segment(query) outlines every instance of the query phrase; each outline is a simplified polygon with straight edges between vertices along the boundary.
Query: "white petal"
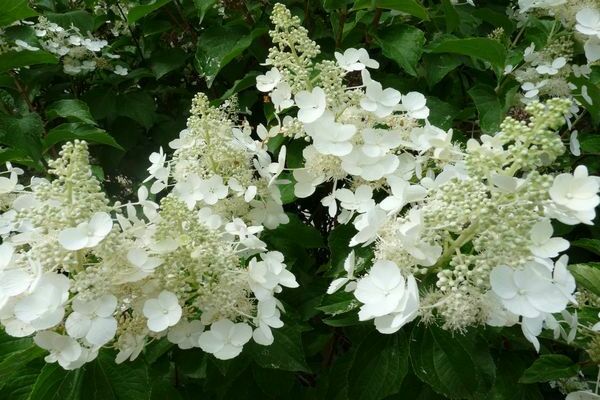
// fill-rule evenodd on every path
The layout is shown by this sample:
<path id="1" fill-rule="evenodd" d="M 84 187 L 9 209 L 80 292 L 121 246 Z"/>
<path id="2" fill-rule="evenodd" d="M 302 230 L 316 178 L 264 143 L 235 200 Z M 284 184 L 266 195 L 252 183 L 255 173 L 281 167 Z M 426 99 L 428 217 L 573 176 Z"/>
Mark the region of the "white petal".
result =
<path id="1" fill-rule="evenodd" d="M 59 242 L 65 249 L 73 251 L 81 249 L 87 246 L 88 242 L 87 232 L 86 232 L 79 228 L 67 228 L 59 233 L 58 240 Z"/>

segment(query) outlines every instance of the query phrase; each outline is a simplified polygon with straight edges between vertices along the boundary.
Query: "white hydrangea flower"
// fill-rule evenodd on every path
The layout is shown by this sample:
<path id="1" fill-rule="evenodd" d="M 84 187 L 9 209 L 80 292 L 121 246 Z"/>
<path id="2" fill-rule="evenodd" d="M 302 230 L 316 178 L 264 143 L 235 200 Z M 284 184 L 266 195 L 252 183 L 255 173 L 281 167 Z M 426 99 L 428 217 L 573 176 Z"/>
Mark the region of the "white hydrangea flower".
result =
<path id="1" fill-rule="evenodd" d="M 529 261 L 521 268 L 517 269 L 506 266 L 495 267 L 490 274 L 490 281 L 492 289 L 499 297 L 504 307 L 515 314 L 530 318 L 536 318 L 545 313 L 553 313 L 560 312 L 565 309 L 570 298 L 564 294 L 560 287 L 553 282 L 551 272 L 546 266 L 535 261 Z"/>
<path id="2" fill-rule="evenodd" d="M 567 59 L 563 57 L 559 57 L 554 59 L 551 64 L 543 64 L 536 67 L 536 71 L 540 74 L 545 75 L 556 75 L 559 71 L 561 69 L 567 64 Z"/>
<path id="3" fill-rule="evenodd" d="M 92 248 L 99 244 L 110 232 L 113 226 L 113 222 L 111 216 L 105 212 L 97 212 L 92 215 L 89 221 L 80 223 L 76 228 L 68 228 L 61 231 L 58 236 L 58 241 L 65 249 L 73 251 L 79 250 L 85 248 Z"/>
<path id="4" fill-rule="evenodd" d="M 424 95 L 418 92 L 410 92 L 401 96 L 401 109 L 407 113 L 409 117 L 416 119 L 426 119 L 429 115 L 430 110 L 426 105 L 426 99 Z"/>
<path id="5" fill-rule="evenodd" d="M 68 335 L 76 339 L 84 338 L 90 344 L 94 346 L 100 347 L 106 344 L 115 336 L 117 329 L 117 321 L 112 315 L 116 309 L 117 303 L 117 298 L 111 293 L 90 301 L 84 301 L 77 297 L 73 300 L 72 307 L 73 311 L 67 318 L 65 322 L 65 327 Z"/>
<path id="6" fill-rule="evenodd" d="M 375 202 L 372 198 L 373 194 L 373 189 L 367 185 L 361 185 L 353 192 L 349 189 L 344 188 L 335 190 L 334 194 L 335 198 L 340 201 L 340 206 L 346 209 L 362 213 L 366 212 L 375 206 Z"/>
<path id="7" fill-rule="evenodd" d="M 14 43 L 18 46 L 18 50 L 23 49 L 30 51 L 36 51 L 41 50 L 37 47 L 33 46 L 22 40 L 18 39 Z"/>
<path id="8" fill-rule="evenodd" d="M 524 96 L 527 99 L 537 99 L 540 90 L 539 89 L 543 87 L 547 84 L 547 80 L 542 80 L 542 81 L 535 83 L 530 82 L 526 82 L 521 85 L 521 89 L 525 91 Z"/>
<path id="9" fill-rule="evenodd" d="M 197 202 L 203 200 L 203 191 L 206 187 L 203 180 L 196 174 L 190 174 L 185 180 L 177 182 L 174 188 L 173 193 L 179 198 L 187 205 L 188 209 L 192 210 L 195 206 Z"/>
<path id="10" fill-rule="evenodd" d="M 576 221 L 589 224 L 595 216 L 595 207 L 600 204 L 600 196 L 597 195 L 600 190 L 600 183 L 598 178 L 588 175 L 587 166 L 579 165 L 572 174 L 565 173 L 557 175 L 554 180 L 553 184 L 549 191 L 550 197 L 554 204 Z M 570 223 L 560 218 L 561 222 Z"/>
<path id="11" fill-rule="evenodd" d="M 170 167 L 166 160 L 166 155 L 163 151 L 161 146 L 158 153 L 154 152 L 149 156 L 149 160 L 151 164 L 147 169 L 149 176 L 143 181 L 146 182 L 152 179 L 156 179 L 156 180 L 151 187 L 150 192 L 154 194 L 159 192 L 166 188 L 170 172 Z M 182 132 L 180 135 L 184 134 Z"/>
<path id="12" fill-rule="evenodd" d="M 205 352 L 213 354 L 217 359 L 226 360 L 231 359 L 240 354 L 244 346 L 252 337 L 252 328 L 247 323 L 235 323 L 229 320 L 223 319 L 213 323 L 208 331 L 203 332 L 200 336 L 198 340 L 199 347 Z"/>
<path id="13" fill-rule="evenodd" d="M 288 83 L 284 82 L 280 82 L 274 90 L 272 91 L 270 96 L 276 111 L 281 112 L 281 111 L 293 106 L 295 104 L 292 96 L 291 88 Z"/>
<path id="14" fill-rule="evenodd" d="M 33 339 L 38 346 L 50 352 L 50 354 L 44 358 L 46 362 L 51 363 L 57 362 L 63 368 L 68 370 L 77 368 L 79 366 L 77 362 L 79 360 L 83 353 L 81 345 L 74 339 L 68 336 L 64 336 L 51 331 L 45 331 L 41 332 L 38 332 Z"/>
<path id="15" fill-rule="evenodd" d="M 415 319 L 418 315 L 420 305 L 419 292 L 416 280 L 413 275 L 409 275 L 406 279 L 406 285 L 404 293 L 395 310 L 391 313 L 374 319 L 375 327 L 380 333 L 389 334 L 395 333 L 405 325 Z"/>
<path id="16" fill-rule="evenodd" d="M 250 287 L 258 300 L 263 301 L 272 298 L 273 294 L 281 292 L 282 286 L 290 288 L 294 288 L 299 286 L 293 274 L 286 269 L 286 265 L 283 263 L 284 259 L 283 254 L 277 251 L 268 252 L 260 254 L 260 261 L 255 257 L 251 259 L 248 265 L 248 280 Z"/>
<path id="17" fill-rule="evenodd" d="M 406 282 L 397 265 L 390 261 L 377 260 L 374 264 L 367 275 L 358 280 L 354 294 L 357 299 L 363 303 L 359 312 L 359 319 L 362 321 L 385 315 L 394 311 L 397 307 L 404 294 Z"/>
<path id="18" fill-rule="evenodd" d="M 356 126 L 349 124 L 345 124 L 337 123 L 333 113 L 329 111 L 325 111 L 323 115 L 313 122 L 304 126 L 307 133 L 313 140 L 314 147 L 319 153 L 327 155 L 343 156 L 348 154 L 353 150 L 352 138 L 356 132 Z"/>
<path id="19" fill-rule="evenodd" d="M 388 176 L 387 181 L 392 191 L 392 195 L 387 197 L 380 203 L 380 207 L 392 214 L 399 212 L 405 205 L 422 200 L 427 196 L 427 190 L 423 186 L 417 185 L 412 185 L 406 180 L 402 178 L 394 176 Z"/>
<path id="20" fill-rule="evenodd" d="M 584 44 L 584 50 L 586 58 L 589 63 L 593 63 L 600 60 L 600 38 L 596 37 L 590 37 Z"/>
<path id="21" fill-rule="evenodd" d="M 362 303 L 358 316 L 360 321 L 375 319 L 376 330 L 387 334 L 396 332 L 405 324 L 413 320 L 418 315 L 419 297 L 416 281 L 412 275 L 405 279 L 402 275 L 399 268 L 393 261 L 378 260 L 374 264 L 367 275 L 358 280 L 354 292 L 355 297 Z"/>
<path id="22" fill-rule="evenodd" d="M 397 107 L 402 97 L 399 91 L 392 88 L 383 89 L 380 83 L 369 78 L 365 84 L 366 86 L 365 96 L 361 99 L 360 104 L 363 109 L 373 113 L 378 117 L 382 118 L 391 114 Z"/>
<path id="23" fill-rule="evenodd" d="M 570 244 L 567 240 L 559 237 L 552 238 L 553 230 L 552 225 L 549 219 L 542 219 L 534 225 L 530 233 L 530 238 L 532 243 L 529 247 L 533 255 L 542 258 L 553 258 L 558 256 L 562 252 L 567 250 Z"/>
<path id="24" fill-rule="evenodd" d="M 268 199 L 265 201 L 261 201 L 255 200 L 251 202 L 252 209 L 248 214 L 252 224 L 257 225 L 262 225 L 268 229 L 276 229 L 279 225 L 288 223 L 289 219 L 282 206 L 280 201 L 276 201 L 272 199 Z"/>
<path id="25" fill-rule="evenodd" d="M 167 339 L 173 344 L 177 344 L 180 349 L 190 349 L 195 347 L 199 347 L 199 339 L 204 330 L 205 326 L 198 320 L 189 321 L 185 319 L 181 319 L 176 325 L 170 328 L 167 335 Z"/>
<path id="26" fill-rule="evenodd" d="M 363 48 L 357 49 L 351 48 L 347 48 L 343 54 L 335 51 L 334 55 L 336 59 L 339 66 L 343 69 L 347 71 L 358 71 L 363 70 L 366 68 L 370 68 L 375 69 L 379 68 L 379 64 L 376 60 L 370 59 L 367 50 Z"/>
<path id="27" fill-rule="evenodd" d="M 284 325 L 280 318 L 281 314 L 279 310 L 275 299 L 266 299 L 268 300 L 259 301 L 257 305 L 257 316 L 254 322 L 257 327 L 252 334 L 254 341 L 259 344 L 265 346 L 271 345 L 274 341 L 274 337 L 271 331 L 271 328 L 280 328 Z"/>
<path id="28" fill-rule="evenodd" d="M 423 232 L 425 227 L 423 221 L 422 214 L 420 209 L 413 208 L 409 211 L 407 220 L 399 226 L 397 232 L 399 241 L 405 251 L 413 257 L 418 264 L 428 267 L 434 265 L 442 254 L 442 247 L 436 243 L 432 244 L 423 240 Z"/>
<path id="29" fill-rule="evenodd" d="M 323 89 L 319 87 L 315 87 L 311 92 L 306 91 L 302 91 L 296 94 L 295 98 L 295 102 L 299 109 L 297 117 L 302 123 L 310 123 L 315 121 L 322 116 L 325 111 L 327 103 L 326 99 L 326 95 Z"/>
<path id="30" fill-rule="evenodd" d="M 225 198 L 228 194 L 228 187 L 224 185 L 222 177 L 218 175 L 212 175 L 209 179 L 201 181 L 198 187 L 198 191 L 200 195 L 203 202 L 209 205 L 214 205 L 220 200 Z"/>
<path id="31" fill-rule="evenodd" d="M 567 3 L 567 0 L 519 0 L 518 3 L 521 14 L 522 13 L 526 12 L 533 8 L 544 8 L 553 7 Z"/>
<path id="32" fill-rule="evenodd" d="M 264 92 L 269 92 L 273 90 L 278 85 L 282 78 L 281 74 L 277 68 L 273 67 L 271 70 L 267 71 L 264 75 L 260 75 L 256 77 L 256 86 L 259 91 Z"/>
<path id="33" fill-rule="evenodd" d="M 311 174 L 311 173 L 304 169 L 295 169 L 293 172 L 293 176 L 296 182 L 294 186 L 294 193 L 296 197 L 300 198 L 304 198 L 308 197 L 313 194 L 315 190 L 318 185 L 324 182 L 325 178 L 322 176 L 315 176 Z"/>
<path id="34" fill-rule="evenodd" d="M 113 71 L 116 75 L 122 76 L 126 76 L 128 73 L 128 69 L 126 68 L 121 65 L 116 65 Z"/>
<path id="35" fill-rule="evenodd" d="M 139 355 L 143 349 L 145 344 L 145 334 L 139 334 L 137 335 L 127 332 L 120 336 L 118 345 L 119 351 L 116 356 L 115 361 L 116 364 L 120 364 L 127 360 L 132 361 L 136 359 Z"/>
<path id="36" fill-rule="evenodd" d="M 161 332 L 174 325 L 179 321 L 182 315 L 182 310 L 177 297 L 174 293 L 164 290 L 157 296 L 159 297 L 146 300 L 143 307 L 143 313 L 147 320 L 147 325 L 149 330 L 155 332 Z"/>
<path id="37" fill-rule="evenodd" d="M 14 306 L 14 314 L 16 318 L 22 322 L 30 325 L 36 330 L 42 330 L 52 328 L 61 322 L 65 313 L 64 305 L 67 301 L 69 296 L 70 280 L 64 275 L 48 272 L 40 277 L 30 290 L 29 294 L 17 300 Z"/>
<path id="38" fill-rule="evenodd" d="M 349 246 L 352 247 L 362 243 L 364 247 L 373 242 L 377 238 L 377 234 L 379 230 L 388 219 L 387 214 L 384 210 L 377 206 L 376 206 L 364 213 L 359 215 L 354 221 L 354 226 L 358 232 L 354 235 L 350 241 Z"/>
<path id="39" fill-rule="evenodd" d="M 600 12 L 598 9 L 586 7 L 578 11 L 576 15 L 576 19 L 577 23 L 575 27 L 577 31 L 585 35 L 590 36 L 594 36 L 600 39 Z"/>
<path id="40" fill-rule="evenodd" d="M 358 176 L 368 181 L 375 181 L 380 179 L 387 175 L 393 174 L 399 165 L 399 160 L 397 156 L 393 154 L 386 154 L 381 156 L 373 157 L 367 156 L 361 148 L 354 148 L 352 152 L 342 158 L 342 169 L 350 174 Z"/>

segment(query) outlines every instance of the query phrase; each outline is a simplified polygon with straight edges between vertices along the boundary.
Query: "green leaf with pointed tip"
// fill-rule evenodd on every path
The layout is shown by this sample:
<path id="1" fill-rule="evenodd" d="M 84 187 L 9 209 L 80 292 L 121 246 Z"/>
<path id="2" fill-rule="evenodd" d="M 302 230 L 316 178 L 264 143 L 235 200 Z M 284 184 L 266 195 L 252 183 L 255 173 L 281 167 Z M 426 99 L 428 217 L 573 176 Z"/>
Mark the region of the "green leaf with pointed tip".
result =
<path id="1" fill-rule="evenodd" d="M 274 343 L 268 346 L 263 346 L 253 342 L 248 345 L 250 354 L 256 363 L 265 368 L 277 369 L 289 371 L 295 371 L 310 372 L 310 368 L 306 362 L 301 336 L 301 329 L 296 325 L 286 323 L 282 328 L 272 330 L 274 338 Z"/>
<path id="2" fill-rule="evenodd" d="M 25 0 L 0 0 L 0 27 L 4 26 L 9 25 L 14 22 L 20 20 L 30 17 L 38 15 L 35 11 L 28 6 L 29 1 Z"/>
<path id="3" fill-rule="evenodd" d="M 582 248 L 598 255 L 600 255 L 600 239 L 582 238 L 584 239 L 579 239 L 571 242 L 571 245 L 577 247 Z"/>
<path id="4" fill-rule="evenodd" d="M 15 51 L 10 51 L 0 54 L 0 73 L 11 69 L 40 64 L 54 64 L 58 63 L 58 59 L 52 54 L 42 50 L 34 51 L 28 51 L 24 50 L 19 52 Z"/>
<path id="5" fill-rule="evenodd" d="M 371 8 L 380 8 L 398 11 L 409 14 L 424 20 L 428 20 L 429 16 L 426 8 L 416 0 L 356 0 L 352 9 L 357 10 Z"/>
<path id="6" fill-rule="evenodd" d="M 92 116 L 89 108 L 85 102 L 75 99 L 66 99 L 64 100 L 60 100 L 51 104 L 46 110 L 46 115 L 49 121 L 51 121 L 57 118 L 61 117 L 71 121 L 78 121 L 93 125 L 97 125 Z"/>
<path id="7" fill-rule="evenodd" d="M 348 388 L 352 399 L 361 400 L 379 400 L 398 392 L 408 371 L 409 347 L 407 337 L 403 331 L 388 335 L 382 335 L 378 332 L 373 330 L 370 334 L 365 337 L 357 347 L 353 362 L 348 374 Z"/>
<path id="8" fill-rule="evenodd" d="M 43 367 L 34 384 L 28 400 L 53 400 L 78 399 L 82 386 L 84 369 L 79 369 L 70 371 L 66 371 L 56 363 L 47 364 Z"/>
<path id="9" fill-rule="evenodd" d="M 409 25 L 393 25 L 388 28 L 384 29 L 377 33 L 377 42 L 382 49 L 384 55 L 393 60 L 403 69 L 412 76 L 417 76 L 416 66 L 420 59 L 423 52 L 423 46 L 425 43 L 425 33 L 419 29 Z"/>
<path id="10" fill-rule="evenodd" d="M 74 139 L 84 140 L 91 143 L 95 143 L 104 144 L 122 150 L 124 149 L 117 143 L 113 137 L 104 130 L 94 126 L 81 123 L 64 123 L 50 130 L 44 140 L 44 149 L 47 150 L 55 144 L 62 142 L 76 140 Z"/>
<path id="11" fill-rule="evenodd" d="M 264 34 L 268 31 L 266 27 L 257 27 L 249 32 L 244 28 L 237 25 L 226 25 L 224 26 L 214 26 L 213 28 L 202 33 L 198 39 L 197 48 L 195 56 L 195 65 L 196 69 L 206 81 L 209 88 L 220 70 L 238 56 L 251 45 L 254 39 Z"/>
<path id="12" fill-rule="evenodd" d="M 490 391 L 495 375 L 495 365 L 490 355 L 488 345 L 474 332 L 463 335 L 446 331 L 432 325 L 427 327 L 421 326 L 415 326 L 411 334 L 410 349 L 411 360 L 415 374 L 424 382 L 431 386 L 435 391 L 453 399 L 457 398 L 482 399 Z"/>
<path id="13" fill-rule="evenodd" d="M 598 296 L 600 296 L 600 263 L 589 263 L 585 264 L 579 264 L 569 265 L 568 268 L 573 275 L 577 283 L 581 286 Z"/>
<path id="14" fill-rule="evenodd" d="M 127 15 L 127 20 L 129 24 L 133 24 L 147 15 L 164 6 L 172 0 L 153 0 L 149 2 L 149 3 L 132 7 L 129 11 Z"/>
<path id="15" fill-rule="evenodd" d="M 478 37 L 472 37 L 468 38 L 447 38 L 432 45 L 428 50 L 432 53 L 451 53 L 469 56 L 489 62 L 493 66 L 497 68 L 504 68 L 506 57 L 506 49 L 501 43 L 493 39 Z"/>
<path id="16" fill-rule="evenodd" d="M 488 133 L 493 133 L 497 132 L 504 117 L 504 113 L 499 99 L 495 91 L 491 86 L 483 84 L 477 84 L 469 89 L 468 92 L 474 102 L 479 114 L 479 123 L 483 132 Z"/>
<path id="17" fill-rule="evenodd" d="M 572 362 L 570 358 L 564 355 L 558 354 L 547 354 L 545 355 L 541 355 L 523 374 L 519 380 L 520 383 L 526 383 L 545 382 L 565 378 L 575 377 L 580 369 L 578 365 Z"/>

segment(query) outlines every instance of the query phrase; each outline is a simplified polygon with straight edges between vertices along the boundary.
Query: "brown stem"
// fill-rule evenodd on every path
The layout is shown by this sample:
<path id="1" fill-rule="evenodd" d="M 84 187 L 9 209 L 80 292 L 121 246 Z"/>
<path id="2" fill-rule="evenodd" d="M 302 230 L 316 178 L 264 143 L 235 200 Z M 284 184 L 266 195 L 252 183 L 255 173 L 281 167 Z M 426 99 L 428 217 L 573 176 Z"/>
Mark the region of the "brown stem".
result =
<path id="1" fill-rule="evenodd" d="M 28 94 L 26 88 L 21 85 L 21 83 L 18 78 L 17 74 L 13 71 L 11 71 L 10 74 L 13 78 L 16 87 L 19 93 L 23 99 L 26 103 L 31 113 L 32 112 L 36 112 L 36 110 L 30 99 Z"/>
<path id="2" fill-rule="evenodd" d="M 346 7 L 344 7 L 341 12 L 339 17 L 338 34 L 337 32 L 336 43 L 336 48 L 340 48 L 343 36 L 343 32 L 345 23 L 347 16 L 347 11 Z"/>
<path id="3" fill-rule="evenodd" d="M 371 32 L 372 31 L 376 31 L 380 22 L 381 17 L 382 13 L 382 9 L 381 8 L 377 8 L 375 12 L 375 14 L 371 24 L 372 26 Z M 368 32 L 367 35 L 365 39 L 366 43 L 370 44 L 372 42 L 372 38 L 370 34 Z"/>

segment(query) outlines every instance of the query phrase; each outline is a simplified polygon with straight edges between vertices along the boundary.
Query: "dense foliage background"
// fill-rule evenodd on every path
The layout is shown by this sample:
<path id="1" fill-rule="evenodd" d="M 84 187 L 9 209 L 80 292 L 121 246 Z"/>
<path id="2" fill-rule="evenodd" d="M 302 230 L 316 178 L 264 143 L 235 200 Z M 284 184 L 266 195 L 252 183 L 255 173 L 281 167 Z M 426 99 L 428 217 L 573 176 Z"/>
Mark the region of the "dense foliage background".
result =
<path id="1" fill-rule="evenodd" d="M 485 328 L 457 334 L 414 322 L 394 335 L 380 335 L 371 324 L 359 323 L 355 313 L 343 314 L 352 300 L 344 293 L 325 295 L 325 289 L 349 252 L 348 243 L 354 232 L 352 226 L 335 226 L 316 199 L 306 199 L 285 207 L 297 217 L 262 237 L 271 248 L 284 252 L 301 288 L 286 291 L 281 298 L 286 306 L 285 327 L 274 332 L 276 342 L 268 348 L 250 344 L 239 358 L 221 362 L 197 349 L 182 351 L 165 340 L 153 343 L 136 362 L 114 365 L 114 353 L 103 351 L 95 362 L 70 372 L 43 361 L 44 351 L 32 345 L 31 340 L 0 337 L 0 399 L 179 399 L 194 398 L 383 399 L 560 399 L 562 390 L 581 381 L 595 381 L 599 369 L 589 356 L 590 342 L 576 341 L 569 345 L 545 333 L 540 354 L 523 338 L 519 328 Z M 0 0 L 0 162 L 9 161 L 42 175 L 62 142 L 79 138 L 91 142 L 95 173 L 115 199 L 128 200 L 146 175 L 149 154 L 174 139 L 184 127 L 193 95 L 203 91 L 217 105 L 235 96 L 246 118 L 254 125 L 272 119 L 273 105 L 255 89 L 256 76 L 266 71 L 262 63 L 270 46 L 268 17 L 273 3 L 267 0 L 157 0 L 136 2 L 57 0 Z M 372 76 L 404 93 L 413 90 L 426 94 L 432 123 L 444 129 L 452 128 L 459 141 L 496 131 L 505 114 L 518 115 L 522 107 L 516 96 L 520 83 L 502 73 L 507 60 L 516 59 L 531 42 L 543 48 L 554 28 L 541 18 L 524 30 L 505 14 L 509 1 L 478 0 L 475 7 L 465 4 L 453 5 L 451 1 L 381 0 L 282 1 L 298 16 L 329 59 L 337 49 L 365 47 L 382 65 Z M 65 28 L 74 27 L 109 41 L 104 53 L 96 56 L 96 67 L 84 73 L 65 73 L 64 60 L 45 50 L 17 52 L 5 44 L 19 39 L 34 45 L 38 39 L 33 28 L 16 20 L 35 20 L 39 15 Z M 580 156 L 565 156 L 561 161 L 566 171 L 578 163 L 587 165 L 591 174 L 600 175 L 600 136 L 595 132 L 600 121 L 600 68 L 593 66 L 587 86 L 592 103 L 582 102 L 589 110 L 577 121 L 582 151 Z M 600 267 L 592 263 L 600 254 L 600 229 L 596 226 L 573 227 L 556 226 L 557 233 L 573 241 L 569 254 L 572 264 L 591 263 L 576 278 L 593 295 L 600 295 Z M 301 162 L 302 141 L 288 141 L 288 164 Z M 599 310 L 581 306 L 578 318 L 594 320 Z M 128 70 L 123 74 L 115 73 L 117 65 Z M 366 259 L 369 250 L 358 249 Z"/>

